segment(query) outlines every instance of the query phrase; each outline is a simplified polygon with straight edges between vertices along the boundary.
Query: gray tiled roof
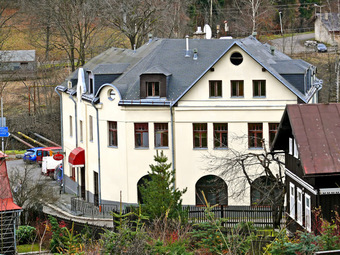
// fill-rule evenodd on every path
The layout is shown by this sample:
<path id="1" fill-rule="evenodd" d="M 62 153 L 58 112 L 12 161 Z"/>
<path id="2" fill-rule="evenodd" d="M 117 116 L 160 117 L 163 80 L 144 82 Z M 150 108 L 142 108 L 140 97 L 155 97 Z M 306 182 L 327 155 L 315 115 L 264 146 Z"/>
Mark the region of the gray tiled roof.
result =
<path id="1" fill-rule="evenodd" d="M 336 13 L 322 13 L 321 16 L 321 20 L 323 24 L 329 32 L 333 32 L 340 31 L 340 21 L 339 16 L 340 14 Z M 320 16 L 320 14 L 316 14 L 318 15 L 319 18 Z"/>
<path id="2" fill-rule="evenodd" d="M 3 62 L 31 62 L 35 61 L 35 50 L 12 50 L 10 51 L 0 51 L 0 61 Z"/>
<path id="3" fill-rule="evenodd" d="M 273 53 L 270 45 L 261 43 L 252 36 L 242 39 L 220 40 L 193 39 L 189 39 L 190 57 L 185 57 L 186 42 L 185 39 L 155 39 L 151 42 L 134 51 L 133 50 L 112 48 L 106 51 L 89 61 L 84 67 L 85 70 L 91 70 L 96 73 L 117 74 L 122 74 L 111 83 L 118 88 L 123 100 L 140 100 L 140 84 L 139 80 L 141 74 L 162 73 L 167 76 L 168 87 L 168 91 L 166 100 L 175 103 L 229 50 L 232 46 L 237 45 L 243 49 L 247 53 L 264 68 L 273 75 L 302 100 L 306 102 L 306 96 L 299 89 L 284 78 L 281 74 L 304 74 L 311 65 L 301 60 L 293 60 L 288 56 L 276 50 Z M 198 52 L 198 60 L 193 60 L 193 51 L 196 48 Z M 76 78 L 76 71 L 72 78 Z"/>

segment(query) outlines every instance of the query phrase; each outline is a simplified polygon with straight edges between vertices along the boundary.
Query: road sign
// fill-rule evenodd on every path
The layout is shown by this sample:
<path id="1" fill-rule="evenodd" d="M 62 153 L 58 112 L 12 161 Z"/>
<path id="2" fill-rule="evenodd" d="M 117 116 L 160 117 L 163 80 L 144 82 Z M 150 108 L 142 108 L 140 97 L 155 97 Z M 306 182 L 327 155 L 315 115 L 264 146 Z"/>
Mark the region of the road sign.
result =
<path id="1" fill-rule="evenodd" d="M 8 127 L 0 127 L 0 137 L 8 137 L 9 136 Z"/>
<path id="2" fill-rule="evenodd" d="M 65 157 L 63 155 L 58 153 L 58 154 L 53 155 L 53 159 L 56 160 L 61 160 Z"/>

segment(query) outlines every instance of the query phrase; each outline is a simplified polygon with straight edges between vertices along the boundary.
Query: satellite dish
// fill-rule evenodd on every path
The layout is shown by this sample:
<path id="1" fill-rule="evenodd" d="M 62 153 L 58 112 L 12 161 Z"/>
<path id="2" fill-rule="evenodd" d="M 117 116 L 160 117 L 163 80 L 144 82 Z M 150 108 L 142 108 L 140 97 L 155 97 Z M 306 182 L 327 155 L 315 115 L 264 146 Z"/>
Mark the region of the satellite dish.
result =
<path id="1" fill-rule="evenodd" d="M 210 26 L 207 24 L 206 23 L 203 30 L 206 35 L 205 36 L 206 39 L 211 39 L 212 35 L 212 31 Z"/>

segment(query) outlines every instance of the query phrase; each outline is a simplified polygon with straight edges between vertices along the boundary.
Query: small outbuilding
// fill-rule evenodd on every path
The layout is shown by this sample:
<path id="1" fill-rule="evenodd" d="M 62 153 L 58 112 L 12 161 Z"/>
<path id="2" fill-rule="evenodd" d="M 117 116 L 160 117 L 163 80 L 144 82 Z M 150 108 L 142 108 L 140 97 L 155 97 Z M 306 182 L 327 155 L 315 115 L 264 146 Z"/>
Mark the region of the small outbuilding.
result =
<path id="1" fill-rule="evenodd" d="M 283 150 L 285 153 L 285 160 L 287 200 L 287 228 L 292 234 L 299 230 L 315 231 L 317 226 L 315 224 L 315 209 L 320 207 L 323 218 L 330 222 L 335 213 L 340 211 L 340 131 L 340 104 L 300 104 L 296 105 L 287 105 L 280 123 L 277 134 L 270 150 L 275 151 Z"/>
<path id="2" fill-rule="evenodd" d="M 1 242 L 0 249 L 0 254 L 11 255 L 16 253 L 16 239 L 15 235 L 16 231 L 16 225 L 17 219 L 22 209 L 22 208 L 16 205 L 13 201 L 9 180 L 7 171 L 6 160 L 7 155 L 1 152 L 0 153 L 0 244 Z"/>

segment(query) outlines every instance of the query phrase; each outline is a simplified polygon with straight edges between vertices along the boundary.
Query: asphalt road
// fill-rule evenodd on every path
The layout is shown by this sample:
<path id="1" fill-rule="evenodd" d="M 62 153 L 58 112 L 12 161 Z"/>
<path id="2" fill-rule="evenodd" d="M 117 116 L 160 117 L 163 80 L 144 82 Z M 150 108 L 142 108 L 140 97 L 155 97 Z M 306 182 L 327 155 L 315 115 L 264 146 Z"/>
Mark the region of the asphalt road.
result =
<path id="1" fill-rule="evenodd" d="M 10 160 L 6 161 L 8 174 L 10 176 L 12 172 L 16 170 L 17 169 L 21 172 L 22 170 L 23 172 L 26 166 L 29 170 L 30 168 L 30 173 L 31 173 L 34 180 L 38 180 L 42 178 L 43 177 L 41 174 L 41 167 L 37 164 L 25 164 L 22 159 L 19 159 L 15 160 Z"/>
<path id="2" fill-rule="evenodd" d="M 273 46 L 280 51 L 286 54 L 293 54 L 305 52 L 315 52 L 315 48 L 313 47 L 308 47 L 304 46 L 303 42 L 307 40 L 310 40 L 315 38 L 315 34 L 313 33 L 306 33 L 308 34 L 304 34 L 294 35 L 294 36 L 275 39 L 271 41 Z M 299 42 L 302 41 L 301 43 Z"/>

